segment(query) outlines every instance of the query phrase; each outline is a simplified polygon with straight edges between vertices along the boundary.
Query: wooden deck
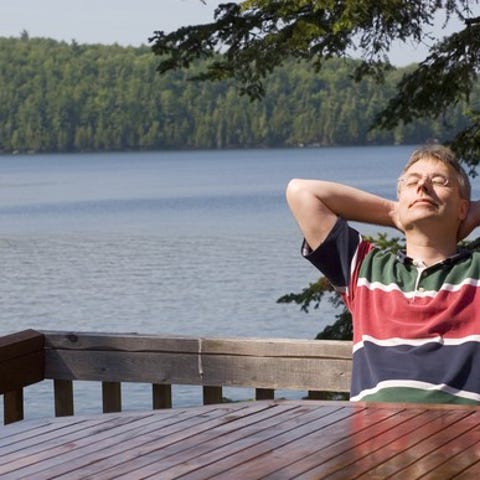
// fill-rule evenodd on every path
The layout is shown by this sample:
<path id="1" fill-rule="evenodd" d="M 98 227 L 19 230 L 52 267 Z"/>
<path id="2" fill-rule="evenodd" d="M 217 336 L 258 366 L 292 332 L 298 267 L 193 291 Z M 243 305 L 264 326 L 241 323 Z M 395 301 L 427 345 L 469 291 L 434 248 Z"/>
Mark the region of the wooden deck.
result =
<path id="1" fill-rule="evenodd" d="M 480 479 L 480 408 L 468 407 L 385 404 L 358 404 L 309 400 L 267 400 L 145 412 L 126 412 L 101 415 L 29 420 L 14 423 L 0 428 L 0 478 L 4 480 L 15 479 L 129 479 L 232 479 L 249 480 L 261 478 L 276 479 L 401 479 Z"/>

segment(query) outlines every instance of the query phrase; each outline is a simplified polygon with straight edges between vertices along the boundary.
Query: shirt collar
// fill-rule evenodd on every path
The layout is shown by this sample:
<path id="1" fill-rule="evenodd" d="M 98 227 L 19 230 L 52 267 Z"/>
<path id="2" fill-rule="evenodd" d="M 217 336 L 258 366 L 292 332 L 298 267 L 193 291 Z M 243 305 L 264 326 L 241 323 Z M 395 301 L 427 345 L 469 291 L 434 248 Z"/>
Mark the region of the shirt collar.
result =
<path id="1" fill-rule="evenodd" d="M 459 249 L 456 253 L 442 261 L 435 264 L 436 265 L 449 265 L 458 261 L 471 255 L 471 251 L 467 249 Z M 416 261 L 407 255 L 405 251 L 397 251 L 397 260 L 401 263 L 405 265 L 417 265 L 421 262 Z"/>

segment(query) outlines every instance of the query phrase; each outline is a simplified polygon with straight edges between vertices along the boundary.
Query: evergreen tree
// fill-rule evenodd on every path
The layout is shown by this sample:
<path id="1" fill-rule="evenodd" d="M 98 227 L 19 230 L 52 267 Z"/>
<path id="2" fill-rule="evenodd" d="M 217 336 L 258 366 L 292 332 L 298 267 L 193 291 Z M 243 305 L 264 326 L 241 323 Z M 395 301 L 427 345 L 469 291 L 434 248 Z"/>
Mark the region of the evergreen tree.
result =
<path id="1" fill-rule="evenodd" d="M 386 103 L 403 73 L 412 69 L 395 69 L 386 73 L 386 82 L 379 88 L 369 77 L 356 84 L 352 76 L 360 61 L 331 58 L 318 73 L 303 62 L 288 61 L 269 78 L 268 89 L 263 102 L 252 102 L 245 96 L 239 97 L 235 83 L 230 80 L 218 82 L 189 82 L 185 73 L 173 72 L 160 76 L 155 71 L 157 61 L 148 48 L 72 44 L 25 36 L 21 38 L 0 38 L 0 152 L 51 152 L 159 149 L 171 148 L 182 149 L 200 148 L 285 147 L 303 145 L 348 145 L 422 142 L 433 137 L 443 140 L 469 125 L 466 116 L 473 102 L 480 98 L 478 81 L 472 91 L 470 104 L 461 102 L 447 115 L 437 119 L 422 119 L 411 125 L 399 125 L 392 133 L 378 130 L 368 131 L 367 126 Z M 200 73 L 204 65 L 200 62 L 192 68 Z"/>

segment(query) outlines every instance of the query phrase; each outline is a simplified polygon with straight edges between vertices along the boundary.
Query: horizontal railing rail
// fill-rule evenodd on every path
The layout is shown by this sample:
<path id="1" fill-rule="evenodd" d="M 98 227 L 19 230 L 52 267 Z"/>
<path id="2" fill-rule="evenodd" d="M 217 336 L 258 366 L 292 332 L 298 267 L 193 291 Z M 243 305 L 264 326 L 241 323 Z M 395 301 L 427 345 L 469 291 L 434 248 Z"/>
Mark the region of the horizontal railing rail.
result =
<path id="1" fill-rule="evenodd" d="M 1 393 L 16 391 L 36 381 L 53 380 L 55 416 L 73 415 L 74 411 L 74 381 L 102 381 L 103 412 L 122 411 L 121 386 L 122 382 L 136 382 L 152 384 L 152 408 L 172 408 L 172 385 L 199 385 L 203 387 L 203 404 L 222 403 L 222 387 L 254 387 L 256 399 L 272 399 L 277 389 L 306 390 L 311 398 L 318 398 L 320 392 L 349 392 L 351 376 L 351 342 L 339 341 L 242 338 L 205 338 L 201 337 L 42 331 L 16 334 L 27 336 L 32 343 L 27 343 L 30 354 L 39 356 L 38 364 L 43 367 L 30 377 L 23 371 L 10 387 L 8 382 L 0 382 Z M 12 408 L 8 406 L 4 399 L 6 423 L 20 418 L 12 414 Z M 2 353 L 9 343 L 8 335 L 0 346 L 0 363 L 3 357 Z M 39 343 L 34 347 L 33 338 Z"/>

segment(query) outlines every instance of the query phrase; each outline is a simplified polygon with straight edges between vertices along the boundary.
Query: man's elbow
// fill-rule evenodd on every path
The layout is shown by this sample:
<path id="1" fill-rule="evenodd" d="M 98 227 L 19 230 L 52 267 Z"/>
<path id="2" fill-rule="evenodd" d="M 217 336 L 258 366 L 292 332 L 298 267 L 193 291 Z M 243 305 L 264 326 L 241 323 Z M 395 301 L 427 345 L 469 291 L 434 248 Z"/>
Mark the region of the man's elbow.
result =
<path id="1" fill-rule="evenodd" d="M 288 183 L 286 189 L 286 196 L 287 202 L 291 208 L 298 204 L 302 203 L 302 198 L 304 198 L 307 193 L 305 189 L 305 184 L 304 180 L 297 178 L 292 178 Z"/>
<path id="2" fill-rule="evenodd" d="M 319 208 L 320 201 L 313 190 L 311 181 L 305 179 L 293 178 L 288 183 L 286 189 L 286 198 L 289 206 L 295 216 L 299 214 L 308 212 Z"/>

